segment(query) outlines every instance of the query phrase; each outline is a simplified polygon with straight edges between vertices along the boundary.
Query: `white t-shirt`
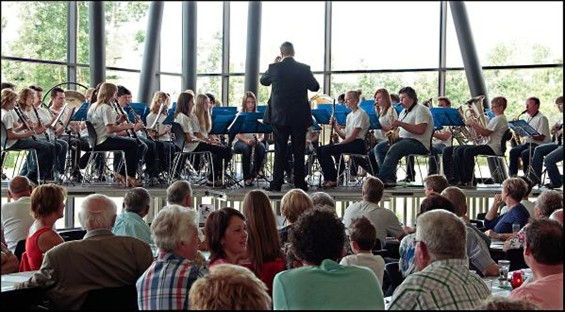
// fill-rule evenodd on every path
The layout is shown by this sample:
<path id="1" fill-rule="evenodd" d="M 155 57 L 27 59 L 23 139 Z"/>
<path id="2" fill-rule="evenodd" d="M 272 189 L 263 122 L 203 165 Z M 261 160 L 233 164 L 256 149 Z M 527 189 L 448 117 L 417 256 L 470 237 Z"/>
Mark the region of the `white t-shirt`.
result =
<path id="1" fill-rule="evenodd" d="M 433 117 L 428 107 L 420 104 L 417 104 L 409 111 L 405 109 L 400 113 L 399 118 L 400 121 L 416 125 L 424 123 L 428 124 L 424 133 L 419 135 L 412 133 L 408 131 L 402 127 L 400 127 L 399 136 L 401 138 L 412 138 L 417 140 L 423 144 L 429 152 L 430 149 L 431 137 L 433 133 L 434 129 Z"/>
<path id="2" fill-rule="evenodd" d="M 30 197 L 26 196 L 25 197 L 21 197 L 17 200 L 2 205 L 1 213 L 2 223 L 4 230 L 5 238 L 8 249 L 14 252 L 17 244 L 19 240 L 26 239 L 30 226 L 32 225 L 35 219 L 31 215 L 31 202 Z"/>
<path id="3" fill-rule="evenodd" d="M 106 126 L 116 124 L 117 115 L 110 105 L 106 104 L 102 104 L 94 103 L 90 107 L 87 113 L 87 120 L 93 124 L 95 131 L 97 135 L 97 145 L 103 143 L 107 138 L 116 135 L 113 133 L 108 133 Z"/>
<path id="4" fill-rule="evenodd" d="M 501 141 L 508 127 L 506 116 L 504 114 L 496 116 L 490 120 L 486 128 L 493 132 L 489 137 L 487 145 L 492 148 L 496 155 L 500 155 L 502 152 Z"/>
<path id="5" fill-rule="evenodd" d="M 451 136 L 447 139 L 445 140 L 441 140 L 436 138 L 432 136 L 432 145 L 440 144 L 444 144 L 446 146 L 451 146 L 452 144 Z M 436 133 L 441 133 L 445 131 L 451 133 L 451 127 L 445 126 L 444 127 L 442 130 L 437 130 Z"/>
<path id="6" fill-rule="evenodd" d="M 12 131 L 15 132 L 13 128 L 14 128 L 14 122 L 18 119 L 17 115 L 14 110 L 6 111 L 8 110 L 2 109 L 1 110 L 1 119 L 7 131 L 8 130 L 12 129 Z M 17 141 L 17 139 L 12 140 L 6 139 L 6 143 L 5 147 L 8 148 L 12 147 Z"/>
<path id="7" fill-rule="evenodd" d="M 541 113 L 539 110 L 536 115 L 532 117 L 527 114 L 526 122 L 540 134 L 545 135 L 543 142 L 537 141 L 530 137 L 526 137 L 523 141 L 525 143 L 529 143 L 542 144 L 551 142 L 551 135 L 550 131 L 548 118 Z"/>
<path id="8" fill-rule="evenodd" d="M 348 114 L 346 119 L 345 136 L 346 138 L 350 136 L 356 128 L 362 128 L 357 135 L 356 139 L 364 139 L 370 125 L 369 116 L 362 108 L 358 108 L 357 110 L 352 112 Z"/>
<path id="9" fill-rule="evenodd" d="M 381 116 L 379 116 L 379 122 L 380 124 L 385 126 L 390 127 L 392 126 L 392 120 L 394 119 L 398 119 L 398 114 L 396 110 L 392 105 L 387 111 L 385 115 Z M 375 131 L 374 130 L 374 135 L 377 140 L 377 142 L 386 141 L 387 139 L 386 135 L 384 134 L 384 130 L 380 129 L 379 129 Z"/>
<path id="10" fill-rule="evenodd" d="M 349 255 L 341 259 L 340 264 L 343 265 L 354 265 L 366 267 L 370 268 L 374 272 L 378 279 L 381 285 L 383 285 L 383 281 L 385 262 L 382 256 L 378 255 L 374 255 L 370 253 L 357 253 L 359 254 Z"/>
<path id="11" fill-rule="evenodd" d="M 178 113 L 174 120 L 174 121 L 180 124 L 181 128 L 182 128 L 184 133 L 189 133 L 192 137 L 193 135 L 193 129 L 197 129 L 197 125 L 194 124 L 194 116 L 192 115 L 189 117 L 182 113 Z M 191 152 L 195 150 L 199 143 L 200 142 L 185 142 L 184 148 L 183 152 Z"/>
<path id="12" fill-rule="evenodd" d="M 151 127 L 155 121 L 156 117 L 157 117 L 155 113 L 151 112 L 147 115 L 146 119 L 146 123 L 147 127 Z M 156 126 L 155 130 L 158 130 L 162 125 L 163 127 L 163 122 L 167 117 L 167 115 L 163 114 L 161 114 L 158 119 L 157 122 L 158 122 L 158 126 Z M 170 133 L 166 133 L 164 134 L 157 139 L 160 141 L 171 141 Z"/>
<path id="13" fill-rule="evenodd" d="M 48 127 L 52 118 L 50 111 L 46 108 L 44 107 L 38 107 L 37 110 L 42 125 L 46 127 Z M 55 139 L 55 133 L 52 128 L 48 128 L 46 131 L 49 137 L 49 140 L 52 141 Z M 34 123 L 37 123 L 37 117 L 36 115 L 33 111 L 31 114 L 27 114 Z M 45 139 L 45 137 L 42 133 L 39 137 L 39 139 Z"/>

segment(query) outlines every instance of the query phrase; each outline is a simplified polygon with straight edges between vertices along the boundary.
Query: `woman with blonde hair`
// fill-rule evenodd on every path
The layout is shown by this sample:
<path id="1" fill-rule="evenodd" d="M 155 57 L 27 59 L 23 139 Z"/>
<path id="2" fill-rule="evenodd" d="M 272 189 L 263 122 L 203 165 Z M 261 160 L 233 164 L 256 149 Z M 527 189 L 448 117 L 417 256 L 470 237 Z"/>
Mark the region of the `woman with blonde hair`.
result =
<path id="1" fill-rule="evenodd" d="M 275 275 L 285 269 L 285 264 L 281 248 L 277 227 L 275 215 L 268 196 L 266 193 L 260 190 L 254 190 L 247 193 L 242 202 L 242 212 L 246 219 L 248 234 L 247 253 L 249 257 L 249 267 L 267 286 L 270 294 L 272 294 L 272 283 Z"/>
<path id="2" fill-rule="evenodd" d="M 150 112 L 146 118 L 146 123 L 148 132 L 152 137 L 156 145 L 158 159 L 157 164 L 158 168 L 157 172 L 168 171 L 170 166 L 172 154 L 174 149 L 174 145 L 170 137 L 171 126 L 163 124 L 163 123 L 167 117 L 171 100 L 169 94 L 162 91 L 155 91 L 150 107 Z"/>
<path id="3" fill-rule="evenodd" d="M 382 129 L 378 129 L 374 131 L 374 135 L 378 144 L 387 144 L 387 138 L 386 133 L 392 129 L 392 120 L 398 119 L 398 114 L 396 110 L 392 105 L 391 98 L 388 90 L 384 88 L 380 88 L 375 91 L 374 96 L 375 103 L 374 104 Z M 369 158 L 375 174 L 378 172 L 378 164 L 376 158 L 376 147 L 370 150 L 367 154 Z"/>
<path id="4" fill-rule="evenodd" d="M 264 133 L 238 133 L 235 137 L 233 144 L 234 153 L 242 154 L 242 161 L 244 181 L 245 186 L 254 186 L 253 180 L 256 176 L 264 160 L 267 148 L 264 142 Z M 241 109 L 241 113 L 257 112 L 257 99 L 254 93 L 250 91 L 246 91 L 243 97 Z M 253 153 L 254 154 L 253 167 L 251 164 Z"/>
<path id="5" fill-rule="evenodd" d="M 55 184 L 45 184 L 37 187 L 32 191 L 31 198 L 31 212 L 35 220 L 31 226 L 26 237 L 25 250 L 22 255 L 19 270 L 26 271 L 38 270 L 41 266 L 44 254 L 52 248 L 64 242 L 63 238 L 55 231 L 54 227 L 56 221 L 64 216 L 66 193 L 64 188 Z"/>
<path id="6" fill-rule="evenodd" d="M 134 124 L 127 122 L 122 122 L 127 118 L 123 114 L 119 118 L 113 108 L 111 102 L 116 100 L 118 88 L 115 84 L 104 82 L 100 87 L 96 103 L 92 103 L 87 113 L 87 121 L 91 122 L 97 135 L 95 151 L 116 150 L 123 150 L 125 154 L 125 160 L 127 167 L 127 173 L 123 165 L 119 171 L 114 173 L 115 181 L 123 185 L 130 187 L 136 187 L 142 184 L 136 179 L 136 175 L 139 157 L 138 154 L 138 145 L 135 140 L 127 137 L 123 137 L 129 129 L 134 129 Z M 127 174 L 127 183 L 125 176 Z"/>

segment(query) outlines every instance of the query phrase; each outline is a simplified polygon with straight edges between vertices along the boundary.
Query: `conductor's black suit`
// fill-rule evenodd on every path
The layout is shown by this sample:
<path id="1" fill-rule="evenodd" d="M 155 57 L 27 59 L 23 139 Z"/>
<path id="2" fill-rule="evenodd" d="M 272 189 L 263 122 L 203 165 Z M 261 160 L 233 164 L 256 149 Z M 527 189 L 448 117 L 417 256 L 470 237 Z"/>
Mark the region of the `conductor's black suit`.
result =
<path id="1" fill-rule="evenodd" d="M 279 191 L 284 181 L 283 174 L 286 160 L 288 139 L 289 135 L 293 144 L 294 166 L 294 186 L 306 190 L 304 160 L 306 135 L 307 129 L 312 123 L 311 111 L 306 90 L 318 91 L 320 87 L 309 66 L 295 61 L 293 57 L 286 57 L 280 62 L 270 64 L 268 69 L 260 79 L 260 83 L 265 86 L 272 85 L 269 108 L 265 113 L 265 119 L 272 125 L 275 142 L 275 154 L 273 180 L 269 189 Z"/>

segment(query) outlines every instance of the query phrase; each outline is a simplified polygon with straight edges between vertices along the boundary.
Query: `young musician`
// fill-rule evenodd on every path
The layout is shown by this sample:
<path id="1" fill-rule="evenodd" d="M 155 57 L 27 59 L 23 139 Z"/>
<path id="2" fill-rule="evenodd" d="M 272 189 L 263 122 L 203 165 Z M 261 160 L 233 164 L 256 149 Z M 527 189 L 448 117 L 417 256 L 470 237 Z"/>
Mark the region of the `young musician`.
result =
<path id="1" fill-rule="evenodd" d="M 97 134 L 96 151 L 111 150 L 124 150 L 127 167 L 127 173 L 123 165 L 119 173 L 115 172 L 115 179 L 118 183 L 132 187 L 140 186 L 141 184 L 135 177 L 140 156 L 138 153 L 138 144 L 134 139 L 122 137 L 129 129 L 134 129 L 134 125 L 124 121 L 127 116 L 121 115 L 118 117 L 111 103 L 116 99 L 118 89 L 115 84 L 105 82 L 100 86 L 100 90 L 97 96 L 97 102 L 92 104 L 89 109 L 87 115 L 87 120 L 91 122 Z M 126 173 L 128 177 L 127 184 L 125 177 Z"/>
<path id="2" fill-rule="evenodd" d="M 233 144 L 233 149 L 235 153 L 242 153 L 242 161 L 244 180 L 245 186 L 253 186 L 253 179 L 256 177 L 265 157 L 266 151 L 266 147 L 263 142 L 264 138 L 264 133 L 238 133 L 235 137 Z M 255 94 L 248 90 L 244 95 L 242 101 L 241 112 L 245 113 L 248 112 L 257 112 L 257 100 Z M 254 154 L 253 167 L 251 166 L 252 154 Z"/>
<path id="3" fill-rule="evenodd" d="M 349 153 L 362 154 L 365 150 L 365 136 L 368 130 L 370 124 L 369 117 L 365 111 L 358 107 L 360 96 L 358 91 L 348 91 L 345 96 L 345 105 L 353 111 L 347 115 L 345 131 L 341 130 L 333 118 L 330 122 L 337 133 L 343 140 L 337 144 L 322 146 L 318 148 L 317 154 L 324 176 L 322 187 L 327 188 L 331 188 L 337 186 L 337 173 L 335 163 L 333 157 L 338 161 L 341 153 Z M 343 167 L 337 168 L 341 174 Z"/>
<path id="4" fill-rule="evenodd" d="M 170 131 L 172 126 L 163 124 L 168 115 L 168 111 L 170 104 L 170 97 L 168 94 L 161 91 L 155 91 L 150 108 L 150 113 L 146 116 L 147 130 L 154 140 L 156 147 L 159 161 L 157 163 L 157 172 L 168 171 L 170 166 L 171 160 L 175 147 L 171 140 Z"/>
<path id="5" fill-rule="evenodd" d="M 30 166 L 26 175 L 30 181 L 37 185 L 39 177 L 43 178 L 47 176 L 51 170 L 53 162 L 54 146 L 37 138 L 37 141 L 32 139 L 34 134 L 32 126 L 24 124 L 26 121 L 21 119 L 14 111 L 18 95 L 11 88 L 2 89 L 1 98 L 1 118 L 3 125 L 6 129 L 6 142 L 5 147 L 7 150 L 12 149 L 36 149 L 40 173 L 37 172 L 37 166 Z"/>

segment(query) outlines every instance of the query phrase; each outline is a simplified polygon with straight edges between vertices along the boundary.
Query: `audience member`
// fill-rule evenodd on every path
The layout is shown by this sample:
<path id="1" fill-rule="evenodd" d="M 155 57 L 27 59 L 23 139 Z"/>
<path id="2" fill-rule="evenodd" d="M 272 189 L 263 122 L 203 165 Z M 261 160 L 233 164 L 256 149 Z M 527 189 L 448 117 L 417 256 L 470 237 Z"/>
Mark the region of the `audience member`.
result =
<path id="1" fill-rule="evenodd" d="M 550 219 L 558 222 L 563 225 L 563 208 L 555 210 L 550 216 Z"/>
<path id="2" fill-rule="evenodd" d="M 520 202 L 527 210 L 531 218 L 534 216 L 534 202 L 533 202 L 529 200 L 529 195 L 530 195 L 534 185 L 530 179 L 524 176 L 521 176 L 517 178 L 519 178 L 525 181 L 528 186 L 527 192 L 526 193 Z M 508 211 L 508 206 L 503 206 L 500 211 L 500 216 Z"/>
<path id="3" fill-rule="evenodd" d="M 48 297 L 57 309 L 76 310 L 80 309 L 89 291 L 97 289 L 126 286 L 134 286 L 137 280 L 150 265 L 154 259 L 149 245 L 138 239 L 126 236 L 116 236 L 112 234 L 111 230 L 115 221 L 117 208 L 114 202 L 107 196 L 100 194 L 93 194 L 86 197 L 82 203 L 78 215 L 80 223 L 87 232 L 82 240 L 69 241 L 50 250 L 46 253 L 40 270 L 31 277 L 29 281 L 23 283 L 22 287 L 38 286 L 45 289 Z"/>
<path id="4" fill-rule="evenodd" d="M 11 201 L 2 205 L 1 213 L 2 225 L 4 228 L 5 237 L 7 248 L 14 253 L 18 241 L 26 239 L 28 230 L 35 220 L 31 215 L 31 202 L 30 198 L 32 191 L 32 187 L 27 177 L 23 176 L 15 176 L 9 183 L 7 193 L 7 197 Z"/>
<path id="5" fill-rule="evenodd" d="M 467 255 L 469 258 L 469 264 L 470 268 L 474 268 L 484 276 L 498 276 L 499 270 L 497 263 L 492 258 L 489 249 L 491 239 L 478 229 L 466 219 L 467 210 L 466 197 L 464 192 L 459 188 L 455 186 L 451 186 L 444 189 L 440 194 L 451 201 L 455 209 L 454 213 L 466 224 L 466 245 Z"/>
<path id="6" fill-rule="evenodd" d="M 268 294 L 266 286 L 247 268 L 230 264 L 221 264 L 215 266 L 210 269 L 210 273 L 195 282 L 189 292 L 189 298 L 192 310 L 271 310 L 271 299 Z"/>
<path id="7" fill-rule="evenodd" d="M 509 298 L 514 299 L 522 299 L 535 304 L 541 309 L 558 310 L 563 310 L 563 226 L 556 221 L 551 220 L 544 218 L 540 218 L 532 221 L 526 228 L 525 233 L 526 239 L 524 245 L 524 259 L 526 263 L 532 271 L 534 277 L 532 282 L 522 285 L 511 292 Z"/>
<path id="8" fill-rule="evenodd" d="M 19 271 L 26 271 L 39 270 L 45 253 L 52 248 L 64 242 L 62 237 L 55 231 L 54 226 L 56 221 L 64 216 L 66 194 L 66 190 L 61 186 L 54 184 L 44 184 L 38 186 L 32 191 L 31 198 L 31 209 L 33 217 L 35 220 L 30 227 L 26 238 L 25 249 L 22 255 L 20 264 Z"/>
<path id="9" fill-rule="evenodd" d="M 311 198 L 307 193 L 300 189 L 296 188 L 290 190 L 283 196 L 281 200 L 280 207 L 281 214 L 285 219 L 285 226 L 279 230 L 279 234 L 281 243 L 283 245 L 288 242 L 289 231 L 291 228 L 293 223 L 306 211 L 314 207 L 313 202 Z"/>
<path id="10" fill-rule="evenodd" d="M 177 180 L 170 185 L 166 190 L 167 200 L 168 205 L 176 204 L 184 207 L 191 208 L 192 204 L 192 190 L 191 186 L 189 182 L 185 180 Z"/>
<path id="11" fill-rule="evenodd" d="M 383 310 L 385 306 L 381 287 L 375 274 L 369 268 L 354 266 L 344 266 L 336 263 L 344 255 L 345 239 L 345 229 L 339 218 L 329 211 L 312 209 L 305 212 L 297 221 L 290 233 L 290 242 L 294 253 L 304 266 L 281 272 L 275 276 L 273 288 L 273 304 L 275 310 L 288 309 L 368 309 Z"/>
<path id="12" fill-rule="evenodd" d="M 205 269 L 194 262 L 197 255 L 199 242 L 198 233 L 197 214 L 195 210 L 172 204 L 161 209 L 151 224 L 152 236 L 159 249 L 159 256 L 139 278 L 136 283 L 138 306 L 140 310 L 186 310 L 190 308 L 188 293 L 194 282 L 205 274 Z"/>
<path id="13" fill-rule="evenodd" d="M 399 248 L 400 259 L 399 260 L 399 267 L 404 277 L 405 277 L 414 272 L 417 268 L 415 261 L 415 256 L 417 237 L 415 232 L 407 235 L 401 240 Z M 418 216 L 428 211 L 439 209 L 443 209 L 453 213 L 456 210 L 450 200 L 443 196 L 435 193 L 431 194 L 422 201 L 420 205 L 420 210 Z"/>
<path id="14" fill-rule="evenodd" d="M 16 272 L 18 272 L 19 261 L 15 255 L 7 248 L 4 237 L 4 229 L 5 228 L 1 227 L 1 233 L 0 231 L 1 239 L 1 244 L 0 242 L 1 250 L 1 257 L 0 270 L 0 274 L 6 274 Z"/>
<path id="15" fill-rule="evenodd" d="M 129 236 L 137 238 L 142 240 L 149 244 L 153 244 L 153 241 L 151 237 L 151 231 L 148 224 L 143 219 L 148 213 L 150 208 L 151 196 L 145 188 L 141 187 L 137 187 L 128 191 L 125 195 L 123 205 L 123 211 L 117 218 L 112 231 L 116 235 Z"/>
<path id="16" fill-rule="evenodd" d="M 238 210 L 228 207 L 211 212 L 206 221 L 205 230 L 206 240 L 210 251 L 209 268 L 215 265 L 224 263 L 239 264 L 243 260 L 247 258 L 247 244 L 248 234 L 245 218 Z"/>
<path id="17" fill-rule="evenodd" d="M 466 232 L 464 223 L 453 213 L 443 210 L 436 210 L 426 212 L 418 216 L 416 232 L 416 247 L 415 262 L 419 271 L 409 275 L 395 291 L 388 310 L 459 310 L 472 309 L 491 294 L 490 289 L 480 277 L 469 270 L 466 255 Z"/>
<path id="18" fill-rule="evenodd" d="M 367 217 L 375 227 L 377 232 L 377 238 L 380 242 L 380 246 L 375 246 L 379 249 L 383 247 L 387 236 L 392 236 L 400 239 L 408 233 L 404 231 L 400 222 L 394 212 L 388 209 L 378 206 L 381 200 L 384 192 L 384 186 L 381 180 L 375 177 L 367 177 L 364 182 L 362 188 L 362 194 L 363 200 L 352 204 L 346 209 L 343 218 L 343 222 L 346 228 L 350 228 L 353 219 L 363 216 Z"/>
<path id="19" fill-rule="evenodd" d="M 312 202 L 314 206 L 323 206 L 330 207 L 335 209 L 336 204 L 335 200 L 332 196 L 325 192 L 321 191 L 317 192 L 315 192 L 309 195 L 311 196 Z"/>
<path id="20" fill-rule="evenodd" d="M 247 251 L 249 263 L 248 267 L 263 281 L 268 288 L 269 294 L 272 294 L 272 285 L 274 277 L 278 272 L 285 270 L 285 263 L 284 256 L 282 252 L 277 228 L 275 215 L 271 206 L 270 200 L 266 193 L 260 190 L 254 190 L 247 193 L 242 202 L 242 212 L 247 222 L 248 239 L 247 246 Z"/>
<path id="21" fill-rule="evenodd" d="M 354 255 L 349 255 L 342 258 L 339 264 L 346 265 L 356 265 L 370 268 L 376 275 L 381 285 L 383 285 L 383 281 L 385 261 L 381 255 L 373 255 L 372 250 L 376 242 L 376 229 L 369 219 L 364 216 L 359 218 L 353 219 L 349 229 L 349 241 Z"/>
<path id="22" fill-rule="evenodd" d="M 528 186 L 526 182 L 519 178 L 508 178 L 503 182 L 502 189 L 502 193 L 494 195 L 494 202 L 485 216 L 484 223 L 485 227 L 489 229 L 486 233 L 489 237 L 500 239 L 499 233 L 512 233 L 512 224 L 517 223 L 519 224 L 521 229 L 528 221 L 530 215 L 526 208 L 520 202 L 528 190 Z M 498 209 L 503 201 L 508 208 L 508 212 L 502 215 L 497 215 Z"/>
<path id="23" fill-rule="evenodd" d="M 535 310 L 538 308 L 534 304 L 524 300 L 509 299 L 508 297 L 497 296 L 491 295 L 479 305 L 476 309 L 481 310 L 490 310 L 488 311 L 497 310 L 509 310 L 513 311 L 520 310 Z"/>
<path id="24" fill-rule="evenodd" d="M 428 196 L 432 193 L 440 194 L 441 192 L 449 186 L 447 179 L 444 175 L 436 174 L 432 174 L 425 177 L 423 181 L 425 194 Z"/>

